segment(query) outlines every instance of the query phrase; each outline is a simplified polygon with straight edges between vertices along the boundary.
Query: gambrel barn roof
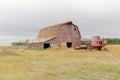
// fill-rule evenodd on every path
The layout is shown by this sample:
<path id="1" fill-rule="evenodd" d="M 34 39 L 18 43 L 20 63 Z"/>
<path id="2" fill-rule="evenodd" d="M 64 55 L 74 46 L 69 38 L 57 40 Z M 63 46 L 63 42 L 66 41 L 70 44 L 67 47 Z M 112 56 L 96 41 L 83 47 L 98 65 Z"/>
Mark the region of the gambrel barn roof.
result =
<path id="1" fill-rule="evenodd" d="M 40 30 L 38 35 L 36 39 L 29 42 L 30 43 L 40 43 L 45 42 L 54 38 L 57 37 L 58 33 L 59 33 L 60 29 L 61 26 L 67 24 L 73 24 L 74 25 L 71 21 L 69 22 L 67 22 L 55 25 L 51 26 L 49 26 Z"/>

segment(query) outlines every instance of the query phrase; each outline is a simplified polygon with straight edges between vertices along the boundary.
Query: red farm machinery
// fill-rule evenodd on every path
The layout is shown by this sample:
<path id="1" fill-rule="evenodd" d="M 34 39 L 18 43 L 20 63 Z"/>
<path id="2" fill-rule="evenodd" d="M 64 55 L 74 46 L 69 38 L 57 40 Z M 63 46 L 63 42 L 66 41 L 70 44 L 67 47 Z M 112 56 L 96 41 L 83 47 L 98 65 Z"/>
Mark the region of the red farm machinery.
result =
<path id="1" fill-rule="evenodd" d="M 93 37 L 89 40 L 81 40 L 82 43 L 84 43 L 84 45 L 81 44 L 80 46 L 75 46 L 74 48 L 75 50 L 79 50 L 84 49 L 92 51 L 90 50 L 94 49 L 99 50 L 103 50 L 107 51 L 108 50 L 104 47 L 107 43 L 107 40 L 101 39 L 100 36 L 91 36 Z M 90 44 L 85 44 L 85 43 L 89 43 Z"/>

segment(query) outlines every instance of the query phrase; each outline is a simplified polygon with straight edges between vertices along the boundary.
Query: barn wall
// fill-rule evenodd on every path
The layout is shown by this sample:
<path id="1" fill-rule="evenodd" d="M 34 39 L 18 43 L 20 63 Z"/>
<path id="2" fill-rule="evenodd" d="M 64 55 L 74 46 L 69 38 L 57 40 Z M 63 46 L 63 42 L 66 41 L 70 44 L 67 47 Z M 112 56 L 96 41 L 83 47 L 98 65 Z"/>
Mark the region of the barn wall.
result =
<path id="1" fill-rule="evenodd" d="M 66 46 L 67 41 L 68 42 L 71 42 L 72 44 L 72 46 L 78 46 L 79 45 L 80 47 L 80 37 L 81 39 L 80 33 L 78 27 L 72 24 L 67 24 L 62 26 L 61 25 L 60 31 L 58 35 L 59 40 L 61 44 L 61 46 L 64 46 L 62 47 Z"/>
<path id="2" fill-rule="evenodd" d="M 60 27 L 60 31 L 59 32 L 58 37 L 61 43 L 62 42 L 67 42 L 67 41 L 71 42 L 72 40 L 71 33 L 72 35 L 71 28 L 72 27 L 71 24 L 67 25 L 64 25 Z"/>
<path id="3" fill-rule="evenodd" d="M 28 49 L 29 48 L 43 48 L 43 47 L 42 43 L 30 43 L 26 45 Z"/>
<path id="4" fill-rule="evenodd" d="M 56 48 L 60 47 L 59 41 L 57 37 L 55 37 L 55 38 L 45 42 L 44 43 L 50 43 L 50 47 L 52 48 Z M 43 45 L 44 45 L 45 44 L 43 44 Z"/>
<path id="5" fill-rule="evenodd" d="M 80 42 L 81 37 L 78 27 L 74 25 L 72 25 L 72 37 L 73 41 L 72 39 L 73 43 L 73 46 L 80 46 L 80 44 L 81 40 Z"/>

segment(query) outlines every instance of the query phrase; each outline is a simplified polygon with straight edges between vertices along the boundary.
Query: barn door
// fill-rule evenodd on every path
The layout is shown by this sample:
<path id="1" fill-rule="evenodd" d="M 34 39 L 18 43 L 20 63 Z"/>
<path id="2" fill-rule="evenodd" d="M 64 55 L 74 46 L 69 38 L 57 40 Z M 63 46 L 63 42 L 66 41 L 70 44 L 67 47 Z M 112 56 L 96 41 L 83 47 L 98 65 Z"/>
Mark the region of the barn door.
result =
<path id="1" fill-rule="evenodd" d="M 66 43 L 67 47 L 67 48 L 71 48 L 72 46 L 72 42 L 68 42 Z"/>
<path id="2" fill-rule="evenodd" d="M 44 43 L 44 49 L 50 48 L 50 43 Z"/>

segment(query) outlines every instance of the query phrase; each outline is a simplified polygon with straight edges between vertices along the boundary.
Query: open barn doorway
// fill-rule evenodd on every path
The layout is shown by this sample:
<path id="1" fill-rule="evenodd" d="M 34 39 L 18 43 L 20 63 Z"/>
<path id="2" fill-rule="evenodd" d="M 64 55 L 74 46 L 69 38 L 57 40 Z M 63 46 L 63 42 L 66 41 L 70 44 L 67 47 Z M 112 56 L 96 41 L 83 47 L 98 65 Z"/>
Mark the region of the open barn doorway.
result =
<path id="1" fill-rule="evenodd" d="M 67 43 L 67 48 L 71 48 L 72 46 L 72 42 L 67 42 L 66 45 Z"/>
<path id="2" fill-rule="evenodd" d="M 44 49 L 50 48 L 50 43 L 44 43 Z"/>

